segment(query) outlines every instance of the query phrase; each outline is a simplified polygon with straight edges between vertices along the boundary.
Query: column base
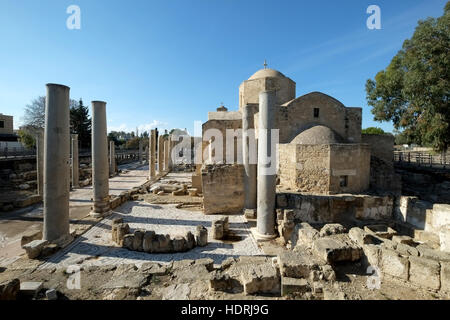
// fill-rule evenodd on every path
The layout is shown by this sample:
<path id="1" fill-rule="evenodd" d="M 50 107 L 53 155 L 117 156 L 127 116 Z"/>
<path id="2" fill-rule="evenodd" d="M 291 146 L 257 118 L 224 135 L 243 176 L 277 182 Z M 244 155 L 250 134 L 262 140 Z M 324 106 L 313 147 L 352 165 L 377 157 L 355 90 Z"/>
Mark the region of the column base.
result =
<path id="1" fill-rule="evenodd" d="M 257 228 L 250 228 L 251 232 L 257 241 L 260 242 L 269 241 L 274 239 L 278 236 L 276 234 L 270 235 L 260 234 L 257 230 Z"/>
<path id="2" fill-rule="evenodd" d="M 97 218 L 105 217 L 110 215 L 112 212 L 110 206 L 109 199 L 108 201 L 96 202 L 95 202 L 89 215 L 92 217 Z"/>

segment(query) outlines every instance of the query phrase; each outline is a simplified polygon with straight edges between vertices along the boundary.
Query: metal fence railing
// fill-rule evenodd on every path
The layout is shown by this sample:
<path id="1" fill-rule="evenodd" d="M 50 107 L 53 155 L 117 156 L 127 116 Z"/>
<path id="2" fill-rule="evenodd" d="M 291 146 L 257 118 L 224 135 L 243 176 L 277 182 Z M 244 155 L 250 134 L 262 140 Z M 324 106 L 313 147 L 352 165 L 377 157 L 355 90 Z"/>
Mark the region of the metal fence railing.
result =
<path id="1" fill-rule="evenodd" d="M 443 153 L 434 155 L 428 152 L 418 151 L 394 151 L 394 162 L 424 167 L 432 167 L 437 168 L 450 169 L 450 153 Z"/>

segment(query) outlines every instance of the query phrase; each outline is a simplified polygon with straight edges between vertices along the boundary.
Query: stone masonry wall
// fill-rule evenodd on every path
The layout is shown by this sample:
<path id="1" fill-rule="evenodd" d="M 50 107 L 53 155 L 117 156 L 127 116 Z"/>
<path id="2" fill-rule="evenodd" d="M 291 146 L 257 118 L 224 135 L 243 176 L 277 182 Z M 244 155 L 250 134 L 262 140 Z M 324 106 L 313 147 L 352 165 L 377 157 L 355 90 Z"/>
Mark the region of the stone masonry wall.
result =
<path id="1" fill-rule="evenodd" d="M 206 165 L 202 170 L 203 208 L 205 214 L 232 213 L 242 212 L 244 205 L 244 170 L 243 165 L 233 164 L 235 165 Z"/>

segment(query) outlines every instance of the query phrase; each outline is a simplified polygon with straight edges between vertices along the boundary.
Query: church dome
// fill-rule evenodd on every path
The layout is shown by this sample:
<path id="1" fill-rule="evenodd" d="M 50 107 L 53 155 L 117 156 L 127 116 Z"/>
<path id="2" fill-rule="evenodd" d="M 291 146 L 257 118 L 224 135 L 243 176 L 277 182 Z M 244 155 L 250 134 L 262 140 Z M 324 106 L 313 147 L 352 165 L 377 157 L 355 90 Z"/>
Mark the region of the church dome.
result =
<path id="1" fill-rule="evenodd" d="M 282 73 L 278 71 L 273 69 L 265 68 L 266 69 L 261 69 L 259 70 L 251 76 L 248 80 L 252 80 L 257 79 L 270 77 L 285 78 L 285 77 Z"/>
<path id="2" fill-rule="evenodd" d="M 343 143 L 343 139 L 331 129 L 325 126 L 321 125 L 317 125 L 310 128 L 302 132 L 295 137 L 291 142 L 293 144 L 316 145 L 325 144 L 330 144 Z"/>

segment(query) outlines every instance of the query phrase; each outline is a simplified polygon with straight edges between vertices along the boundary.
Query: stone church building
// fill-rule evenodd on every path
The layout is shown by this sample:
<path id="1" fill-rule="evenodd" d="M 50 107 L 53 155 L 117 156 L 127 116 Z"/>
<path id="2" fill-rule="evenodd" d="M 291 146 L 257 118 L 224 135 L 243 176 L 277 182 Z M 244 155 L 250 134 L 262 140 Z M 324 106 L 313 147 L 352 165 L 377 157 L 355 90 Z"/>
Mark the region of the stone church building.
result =
<path id="1" fill-rule="evenodd" d="M 242 82 L 239 88 L 239 110 L 230 112 L 222 105 L 217 111 L 208 113 L 208 121 L 203 124 L 203 140 L 212 142 L 215 138 L 205 137 L 210 129 L 219 129 L 223 136 L 223 157 L 219 160 L 214 156 L 214 167 L 211 160 L 215 154 L 214 150 L 206 150 L 214 144 L 204 146 L 202 182 L 204 191 L 205 211 L 208 212 L 208 197 L 215 197 L 214 206 L 220 208 L 220 198 L 231 197 L 240 203 L 231 209 L 226 204 L 221 210 L 236 211 L 243 206 L 240 193 L 245 193 L 244 183 L 246 172 L 241 165 L 229 166 L 233 164 L 242 164 L 238 151 L 242 146 L 242 133 L 236 136 L 227 136 L 226 129 L 258 129 L 259 93 L 263 91 L 275 91 L 276 99 L 274 114 L 275 128 L 279 130 L 279 142 L 277 151 L 278 161 L 278 188 L 296 192 L 326 195 L 348 193 L 362 193 L 369 189 L 371 181 L 371 156 L 377 156 L 376 152 L 387 153 L 384 159 L 388 168 L 393 164 L 389 154 L 393 152 L 393 140 L 391 136 L 382 137 L 378 140 L 367 139 L 361 134 L 362 108 L 344 106 L 340 101 L 321 92 L 312 92 L 296 98 L 296 84 L 293 80 L 276 70 L 265 67 L 253 74 L 249 79 Z M 235 155 L 232 159 L 226 157 L 226 139 L 234 139 L 228 142 L 234 145 Z M 193 179 L 200 178 L 200 171 Z"/>

